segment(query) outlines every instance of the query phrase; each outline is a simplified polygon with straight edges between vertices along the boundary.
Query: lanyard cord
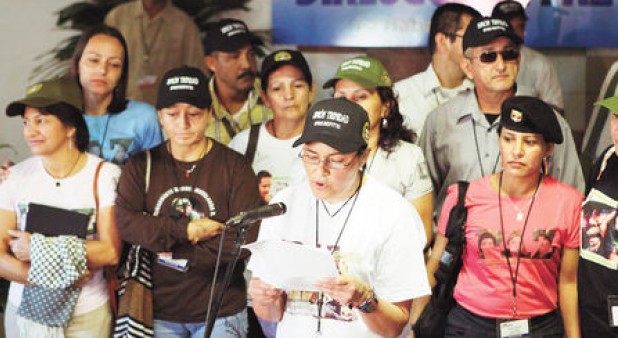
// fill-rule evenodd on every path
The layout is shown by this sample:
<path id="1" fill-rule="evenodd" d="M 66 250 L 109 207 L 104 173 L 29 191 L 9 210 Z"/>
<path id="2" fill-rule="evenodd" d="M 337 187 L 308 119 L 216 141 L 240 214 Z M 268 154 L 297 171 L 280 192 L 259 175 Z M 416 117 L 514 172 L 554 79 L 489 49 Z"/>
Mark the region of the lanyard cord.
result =
<path id="1" fill-rule="evenodd" d="M 485 173 L 483 167 L 483 163 L 481 157 L 479 145 L 477 135 L 476 129 L 476 125 L 473 117 L 471 117 L 471 121 L 473 128 L 473 133 L 475 142 L 477 157 L 479 163 L 479 167 L 481 172 L 481 177 L 485 177 Z M 497 165 L 499 160 L 500 154 L 498 154 L 492 170 L 491 173 L 492 174 L 496 171 Z"/>
<path id="2" fill-rule="evenodd" d="M 521 251 L 524 240 L 524 235 L 528 222 L 532 207 L 535 201 L 536 196 L 542 180 L 542 174 L 539 175 L 539 178 L 533 194 L 523 226 L 521 233 L 520 241 L 515 265 L 515 271 L 513 272 L 510 259 L 511 254 L 510 250 L 507 250 L 506 239 L 504 228 L 503 216 L 501 198 L 501 190 L 502 186 L 503 172 L 500 172 L 499 177 L 499 186 L 498 193 L 499 211 L 501 231 L 503 235 L 502 240 L 509 272 L 513 287 L 512 293 L 513 297 L 513 311 L 514 317 L 517 313 L 517 305 L 516 300 L 517 292 L 516 288 L 519 268 L 522 254 Z"/>
<path id="3" fill-rule="evenodd" d="M 338 244 L 347 225 L 350 217 L 359 195 L 363 179 L 362 174 L 359 180 L 359 184 L 356 190 L 352 196 L 344 203 L 344 207 L 353 195 L 354 197 L 350 208 L 335 242 L 330 251 L 331 255 L 332 255 L 338 246 Z M 324 301 L 324 294 L 320 291 L 318 295 L 317 304 L 318 311 L 317 322 L 316 335 L 321 335 L 321 325 L 322 309 Z M 315 245 L 317 249 L 319 242 L 319 204 L 317 198 L 315 202 L 316 217 L 315 240 Z"/>
<path id="4" fill-rule="evenodd" d="M 108 112 L 107 114 L 107 118 L 102 136 L 99 142 L 99 146 L 101 147 L 101 156 L 103 159 L 104 155 L 103 157 L 104 142 L 105 142 L 108 130 L 109 123 L 110 123 L 111 116 Z"/>

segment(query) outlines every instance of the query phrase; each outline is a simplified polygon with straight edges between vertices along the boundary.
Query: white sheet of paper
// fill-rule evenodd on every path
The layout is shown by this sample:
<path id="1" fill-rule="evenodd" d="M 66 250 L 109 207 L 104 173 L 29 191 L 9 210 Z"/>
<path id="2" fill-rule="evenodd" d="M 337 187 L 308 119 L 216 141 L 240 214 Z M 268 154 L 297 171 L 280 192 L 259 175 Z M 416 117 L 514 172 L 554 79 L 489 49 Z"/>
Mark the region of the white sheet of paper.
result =
<path id="1" fill-rule="evenodd" d="M 251 258 L 252 270 L 253 275 L 274 286 L 287 291 L 292 290 L 296 290 L 317 291 L 314 285 L 320 279 L 331 277 L 337 277 L 338 273 L 334 259 L 328 251 L 280 240 L 265 240 L 242 246 L 252 252 Z"/>

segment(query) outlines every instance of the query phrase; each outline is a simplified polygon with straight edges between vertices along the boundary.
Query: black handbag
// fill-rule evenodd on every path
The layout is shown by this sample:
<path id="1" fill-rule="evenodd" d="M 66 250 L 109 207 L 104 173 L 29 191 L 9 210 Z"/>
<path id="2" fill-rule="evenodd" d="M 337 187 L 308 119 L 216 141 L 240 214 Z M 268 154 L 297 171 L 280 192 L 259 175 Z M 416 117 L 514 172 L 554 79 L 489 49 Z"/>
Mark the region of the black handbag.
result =
<path id="1" fill-rule="evenodd" d="M 458 181 L 458 199 L 457 204 L 450 210 L 445 236 L 449 241 L 440 260 L 439 266 L 434 275 L 436 280 L 436 284 L 433 288 L 431 298 L 427 305 L 412 328 L 416 338 L 443 338 L 445 334 L 445 330 L 447 317 L 451 309 L 455 304 L 453 297 L 453 291 L 460 271 L 462 266 L 462 254 L 465 243 L 465 236 L 464 229 L 467 217 L 467 209 L 464 205 L 466 192 L 469 184 L 468 182 Z"/>

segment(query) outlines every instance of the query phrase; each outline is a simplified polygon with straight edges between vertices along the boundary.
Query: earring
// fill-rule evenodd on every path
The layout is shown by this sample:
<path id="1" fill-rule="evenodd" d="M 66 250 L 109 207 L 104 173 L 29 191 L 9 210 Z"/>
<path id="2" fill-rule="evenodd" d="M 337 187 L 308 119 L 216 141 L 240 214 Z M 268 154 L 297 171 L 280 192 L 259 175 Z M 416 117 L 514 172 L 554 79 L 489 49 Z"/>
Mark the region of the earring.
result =
<path id="1" fill-rule="evenodd" d="M 382 129 L 387 129 L 388 127 L 388 121 L 386 117 L 382 117 L 381 120 L 381 125 Z"/>
<path id="2" fill-rule="evenodd" d="M 70 140 L 69 144 L 68 148 L 69 146 L 69 152 L 72 151 L 73 144 L 72 140 Z"/>

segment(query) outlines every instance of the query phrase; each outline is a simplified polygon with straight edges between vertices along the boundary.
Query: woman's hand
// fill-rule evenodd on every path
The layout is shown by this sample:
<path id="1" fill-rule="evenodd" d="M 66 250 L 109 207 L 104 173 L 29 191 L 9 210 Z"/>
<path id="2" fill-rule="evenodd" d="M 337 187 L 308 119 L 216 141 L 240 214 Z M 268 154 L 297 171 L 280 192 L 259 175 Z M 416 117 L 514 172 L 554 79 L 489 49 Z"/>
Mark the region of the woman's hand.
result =
<path id="1" fill-rule="evenodd" d="M 342 275 L 337 278 L 328 278 L 321 280 L 314 285 L 341 305 L 355 304 L 359 304 L 365 301 L 369 297 L 370 287 L 364 282 L 357 278 L 350 275 Z"/>
<path id="2" fill-rule="evenodd" d="M 75 283 L 73 283 L 72 287 L 82 287 L 91 279 L 92 275 L 89 269 L 86 269 L 85 271 Z"/>
<path id="3" fill-rule="evenodd" d="M 258 304 L 264 306 L 272 305 L 284 295 L 284 290 L 276 288 L 270 284 L 262 281 L 258 278 L 252 278 L 249 283 L 248 292 L 252 299 L 253 304 Z"/>
<path id="4" fill-rule="evenodd" d="M 17 230 L 8 230 L 8 234 L 14 238 L 9 241 L 9 244 L 12 252 L 17 259 L 23 262 L 30 262 L 30 240 L 31 234 L 28 232 Z"/>
<path id="5" fill-rule="evenodd" d="M 187 235 L 188 239 L 192 244 L 196 244 L 200 241 L 207 240 L 220 234 L 224 230 L 224 225 L 211 219 L 207 218 L 201 218 L 199 219 L 193 220 L 188 224 L 187 229 Z"/>
<path id="6" fill-rule="evenodd" d="M 0 183 L 4 182 L 6 180 L 10 173 L 9 168 L 15 164 L 11 161 L 6 161 L 1 165 L 0 166 Z"/>

